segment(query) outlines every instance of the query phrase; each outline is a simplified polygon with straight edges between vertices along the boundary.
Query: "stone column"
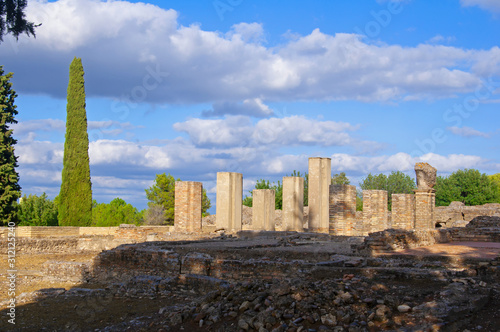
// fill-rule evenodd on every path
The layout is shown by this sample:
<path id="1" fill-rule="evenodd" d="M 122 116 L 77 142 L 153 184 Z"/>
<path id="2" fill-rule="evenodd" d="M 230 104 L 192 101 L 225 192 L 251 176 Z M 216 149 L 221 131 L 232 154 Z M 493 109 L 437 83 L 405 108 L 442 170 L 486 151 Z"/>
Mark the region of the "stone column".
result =
<path id="1" fill-rule="evenodd" d="M 174 216 L 175 214 L 174 223 L 176 232 L 201 232 L 202 226 L 202 183 L 198 182 L 184 181 L 175 181 L 175 195 Z"/>
<path id="2" fill-rule="evenodd" d="M 304 178 L 300 177 L 283 177 L 283 225 L 282 227 L 284 231 L 294 231 L 303 232 L 303 200 L 304 182 Z"/>
<path id="3" fill-rule="evenodd" d="M 329 231 L 329 187 L 331 183 L 331 159 L 315 157 L 316 158 L 309 158 L 308 198 L 309 214 L 309 220 L 308 229 L 313 232 L 328 233 Z"/>
<path id="4" fill-rule="evenodd" d="M 375 232 L 382 231 L 388 228 L 388 221 L 387 217 L 388 211 L 388 195 L 387 191 L 383 190 L 363 190 L 363 212 L 364 230 L 364 234 L 367 234 L 371 232 Z"/>
<path id="5" fill-rule="evenodd" d="M 392 227 L 396 229 L 400 229 L 409 230 L 414 228 L 415 220 L 415 195 L 411 194 L 392 194 Z"/>
<path id="6" fill-rule="evenodd" d="M 356 219 L 356 187 L 352 185 L 347 185 L 343 184 L 339 185 L 329 185 L 329 234 L 333 235 L 354 236 L 354 227 Z"/>
<path id="7" fill-rule="evenodd" d="M 434 221 L 435 193 L 435 189 L 415 189 L 415 223 L 414 227 L 416 230 L 427 229 L 431 229 L 435 228 Z"/>
<path id="8" fill-rule="evenodd" d="M 415 229 L 431 229 L 435 228 L 434 207 L 435 209 L 435 189 L 433 189 L 436 183 L 437 169 L 426 163 L 415 163 L 415 169 L 418 189 L 414 190 L 415 194 Z"/>
<path id="9" fill-rule="evenodd" d="M 243 178 L 241 173 L 225 172 L 218 172 L 217 175 L 216 210 L 216 225 L 218 229 L 224 229 L 228 231 L 242 231 L 242 198 Z"/>
<path id="10" fill-rule="evenodd" d="M 271 189 L 255 189 L 253 192 L 252 214 L 253 212 L 252 221 L 252 229 L 255 230 L 275 231 L 275 191 Z"/>

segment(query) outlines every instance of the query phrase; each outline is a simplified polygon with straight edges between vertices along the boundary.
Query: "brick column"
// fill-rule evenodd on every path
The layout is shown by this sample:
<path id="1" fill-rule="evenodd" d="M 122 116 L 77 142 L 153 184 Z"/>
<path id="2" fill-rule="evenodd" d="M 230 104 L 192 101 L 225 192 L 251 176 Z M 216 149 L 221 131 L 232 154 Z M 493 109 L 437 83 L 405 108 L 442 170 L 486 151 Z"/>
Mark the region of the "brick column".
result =
<path id="1" fill-rule="evenodd" d="M 242 231 L 242 198 L 243 178 L 241 173 L 225 172 L 218 172 L 217 175 L 216 210 L 216 225 L 218 229 L 224 229 L 228 231 Z"/>
<path id="2" fill-rule="evenodd" d="M 388 213 L 388 195 L 387 191 L 383 190 L 363 190 L 363 212 L 364 230 L 364 234 L 367 234 L 371 232 L 375 232 L 382 231 L 388 228 L 388 221 L 387 217 Z"/>
<path id="3" fill-rule="evenodd" d="M 275 231 L 275 191 L 271 189 L 254 189 L 253 192 L 253 202 L 252 204 L 253 208 L 252 225 L 252 229 L 256 230 Z"/>
<path id="4" fill-rule="evenodd" d="M 309 158 L 308 192 L 309 219 L 308 230 L 313 232 L 328 233 L 329 231 L 329 187 L 331 183 L 331 159 L 315 157 L 316 158 Z"/>
<path id="5" fill-rule="evenodd" d="M 434 221 L 435 195 L 435 189 L 415 189 L 415 229 L 419 230 L 422 229 L 431 229 L 435 228 Z"/>
<path id="6" fill-rule="evenodd" d="M 354 235 L 354 228 L 356 217 L 356 187 L 352 185 L 329 185 L 329 234 L 334 235 L 339 235 L 350 236 Z"/>
<path id="7" fill-rule="evenodd" d="M 414 228 L 415 220 L 415 195 L 411 194 L 392 194 L 392 227 L 395 229 L 402 229 L 409 230 Z"/>
<path id="8" fill-rule="evenodd" d="M 300 177 L 283 177 L 283 231 L 294 231 L 303 232 L 303 200 L 304 182 L 304 178 Z"/>
<path id="9" fill-rule="evenodd" d="M 175 208 L 174 213 L 175 217 L 174 222 L 176 232 L 201 232 L 202 226 L 202 183 L 198 182 L 184 181 L 175 181 Z"/>

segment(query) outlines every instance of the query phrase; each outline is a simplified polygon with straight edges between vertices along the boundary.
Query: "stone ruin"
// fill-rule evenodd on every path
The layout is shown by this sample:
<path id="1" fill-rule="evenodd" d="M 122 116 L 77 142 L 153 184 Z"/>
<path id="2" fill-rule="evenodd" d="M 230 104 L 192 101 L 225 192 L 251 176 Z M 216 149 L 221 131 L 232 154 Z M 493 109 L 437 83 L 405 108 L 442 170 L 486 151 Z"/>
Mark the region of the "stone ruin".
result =
<path id="1" fill-rule="evenodd" d="M 361 219 L 356 217 L 356 187 L 351 185 L 331 185 L 331 158 L 309 158 L 309 186 L 308 190 L 309 212 L 309 219 L 304 221 L 304 204 L 303 199 L 304 181 L 302 177 L 283 177 L 283 221 L 281 227 L 282 231 L 311 232 L 342 236 L 363 236 L 388 229 L 417 230 L 435 229 L 435 197 L 436 169 L 427 163 L 417 163 L 415 167 L 417 186 L 413 194 L 392 194 L 392 214 L 387 210 L 388 192 L 383 190 L 363 190 L 363 210 Z M 242 203 L 243 177 L 241 173 L 227 172 L 217 172 L 216 229 L 228 232 L 237 232 L 243 230 L 242 215 Z M 202 185 L 198 182 L 177 182 L 176 186 L 175 219 L 175 230 L 179 232 L 201 232 L 202 227 L 201 210 L 201 197 Z M 275 231 L 274 218 L 275 194 L 273 190 L 253 190 L 254 201 L 252 223 L 247 229 L 255 231 Z"/>

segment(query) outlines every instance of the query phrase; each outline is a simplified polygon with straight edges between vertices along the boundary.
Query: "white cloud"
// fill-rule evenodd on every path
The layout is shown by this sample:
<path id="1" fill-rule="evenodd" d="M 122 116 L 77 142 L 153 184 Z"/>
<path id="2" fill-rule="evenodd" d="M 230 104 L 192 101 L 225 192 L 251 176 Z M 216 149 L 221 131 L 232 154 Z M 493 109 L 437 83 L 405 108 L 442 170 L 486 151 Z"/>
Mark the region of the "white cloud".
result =
<path id="1" fill-rule="evenodd" d="M 485 10 L 492 11 L 490 12 L 496 13 L 500 13 L 500 2 L 497 0 L 462 0 L 460 1 L 463 7 L 464 6 L 477 6 Z"/>
<path id="2" fill-rule="evenodd" d="M 473 68 L 490 68 L 488 74 L 500 75 L 500 61 L 495 50 L 474 51 L 436 45 L 419 45 L 415 47 L 365 44 L 356 34 L 326 34 L 317 29 L 306 35 L 277 47 L 267 47 L 256 41 L 263 36 L 262 26 L 254 23 L 241 23 L 234 26 L 228 34 L 202 30 L 199 25 L 179 26 L 176 11 L 163 9 L 150 5 L 123 1 L 63 0 L 49 2 L 41 1 L 29 1 L 27 19 L 43 23 L 37 31 L 37 39 L 22 37 L 18 43 L 11 43 L 11 39 L 5 41 L 0 51 L 3 63 L 16 73 L 16 89 L 29 93 L 47 93 L 61 98 L 65 96 L 68 66 L 74 54 L 82 58 L 86 74 L 87 96 L 102 96 L 115 98 L 130 104 L 146 101 L 162 103 L 167 102 L 195 103 L 204 102 L 237 102 L 243 100 L 333 100 L 396 101 L 405 99 L 440 98 L 473 91 L 480 83 L 480 76 Z M 52 78 L 48 83 L 46 77 Z"/>
<path id="3" fill-rule="evenodd" d="M 211 145 L 224 146 L 239 146 L 248 144 L 249 139 L 252 133 L 252 130 L 250 118 L 242 116 L 228 116 L 228 118 L 213 120 L 193 118 L 181 123 L 174 123 L 173 128 L 178 131 L 186 132 L 194 143 L 199 146 L 207 146 Z"/>
<path id="4" fill-rule="evenodd" d="M 50 132 L 56 131 L 63 132 L 65 131 L 65 123 L 63 120 L 55 119 L 40 119 L 38 120 L 34 120 L 20 121 L 16 124 L 12 124 L 12 128 L 16 136 L 24 136 L 30 133 L 39 131 Z"/>
<path id="5" fill-rule="evenodd" d="M 263 103 L 261 99 L 257 98 L 252 99 L 247 99 L 240 103 L 238 102 L 217 102 L 213 104 L 213 110 L 207 110 L 202 112 L 202 116 L 207 117 L 213 117 L 227 115 L 246 115 L 256 117 L 268 117 L 274 115 L 273 110 Z"/>
<path id="6" fill-rule="evenodd" d="M 456 40 L 456 37 L 452 36 L 445 37 L 439 34 L 433 37 L 428 40 L 428 43 L 435 44 L 444 43 L 448 43 L 448 44 Z"/>
<path id="7" fill-rule="evenodd" d="M 198 146 L 258 146 L 262 145 L 285 146 L 303 145 L 338 146 L 352 146 L 358 148 L 368 145 L 373 149 L 375 143 L 358 140 L 352 137 L 349 132 L 358 130 L 359 126 L 341 122 L 315 120 L 295 115 L 290 117 L 262 119 L 253 125 L 249 117 L 239 116 L 229 116 L 223 119 L 202 119 L 194 118 L 181 123 L 174 124 L 173 128 L 178 131 L 186 132 L 194 144 Z"/>
<path id="8" fill-rule="evenodd" d="M 415 163 L 420 162 L 426 162 L 437 168 L 438 172 L 453 172 L 459 169 L 470 168 L 486 168 L 492 165 L 489 161 L 478 156 L 458 154 L 452 154 L 445 156 L 432 153 L 426 154 L 420 157 L 411 157 L 409 154 L 401 152 L 393 155 L 384 155 L 372 157 L 359 156 L 355 156 L 347 154 L 334 154 L 331 156 L 332 162 L 332 169 L 334 172 L 341 171 L 350 171 L 364 174 L 396 171 L 411 172 L 414 168 Z"/>
<path id="9" fill-rule="evenodd" d="M 466 126 L 460 127 L 452 126 L 454 127 L 447 127 L 446 129 L 452 133 L 456 135 L 461 136 L 468 138 L 475 137 L 481 137 L 488 138 L 491 136 L 490 135 Z"/>

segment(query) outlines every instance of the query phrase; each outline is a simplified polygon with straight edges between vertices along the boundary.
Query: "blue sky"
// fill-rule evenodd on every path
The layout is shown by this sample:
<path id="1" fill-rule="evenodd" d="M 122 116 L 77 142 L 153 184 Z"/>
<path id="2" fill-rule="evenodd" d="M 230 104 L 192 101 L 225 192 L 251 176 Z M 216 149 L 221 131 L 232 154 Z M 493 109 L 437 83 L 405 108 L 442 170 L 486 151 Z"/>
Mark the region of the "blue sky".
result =
<path id="1" fill-rule="evenodd" d="M 425 161 L 436 167 L 442 176 L 462 168 L 475 168 L 487 174 L 500 173 L 500 113 L 500 3 L 494 0 L 390 1 L 259 1 L 239 0 L 193 1 L 107 1 L 79 0 L 40 1 L 29 0 L 27 18 L 41 24 L 36 39 L 23 36 L 17 42 L 8 36 L 0 46 L 0 62 L 6 72 L 13 72 L 19 115 L 14 130 L 23 193 L 57 195 L 60 187 L 66 112 L 66 93 L 69 65 L 74 56 L 81 57 L 85 71 L 93 195 L 98 202 L 108 202 L 117 196 L 141 209 L 147 205 L 144 189 L 152 185 L 156 174 L 169 173 L 184 180 L 202 181 L 215 207 L 215 180 L 217 171 L 243 172 L 245 195 L 261 177 L 275 181 L 295 170 L 307 171 L 308 157 L 332 157 L 332 173 L 344 171 L 355 185 L 369 173 L 402 171 L 413 176 L 414 162 Z"/>

